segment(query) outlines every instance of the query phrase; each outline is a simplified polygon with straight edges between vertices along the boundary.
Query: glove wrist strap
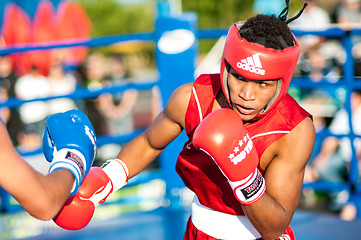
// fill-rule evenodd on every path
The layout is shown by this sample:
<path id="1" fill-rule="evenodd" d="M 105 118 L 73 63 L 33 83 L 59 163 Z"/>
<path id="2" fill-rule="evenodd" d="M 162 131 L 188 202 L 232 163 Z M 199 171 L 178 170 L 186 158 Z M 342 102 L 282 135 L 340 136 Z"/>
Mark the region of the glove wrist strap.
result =
<path id="1" fill-rule="evenodd" d="M 128 183 L 129 171 L 126 165 L 122 160 L 116 159 L 109 159 L 101 166 L 102 170 L 106 173 L 112 182 L 113 186 L 113 192 L 119 189 Z"/>
<path id="2" fill-rule="evenodd" d="M 66 169 L 70 171 L 74 176 L 75 180 L 70 196 L 72 196 L 77 192 L 84 177 L 85 165 L 85 158 L 83 154 L 77 150 L 73 149 L 63 148 L 56 152 L 54 152 L 54 158 L 51 165 L 49 169 L 49 173 L 50 173 L 58 169 Z"/>
<path id="3" fill-rule="evenodd" d="M 253 173 L 252 173 L 246 178 L 242 180 L 234 182 L 232 181 L 228 181 L 231 186 L 233 190 L 233 192 L 235 196 L 242 204 L 247 205 L 251 204 L 258 200 L 264 193 L 266 188 L 265 180 L 260 172 L 257 167 Z"/>

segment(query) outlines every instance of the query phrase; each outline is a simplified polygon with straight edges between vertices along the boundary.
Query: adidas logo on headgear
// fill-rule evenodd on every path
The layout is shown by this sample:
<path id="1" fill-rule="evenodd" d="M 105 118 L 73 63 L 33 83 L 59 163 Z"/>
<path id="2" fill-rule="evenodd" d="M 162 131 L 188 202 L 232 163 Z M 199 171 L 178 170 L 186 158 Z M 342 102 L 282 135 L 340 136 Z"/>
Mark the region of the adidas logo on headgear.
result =
<path id="1" fill-rule="evenodd" d="M 262 65 L 258 54 L 253 54 L 253 55 L 241 60 L 240 62 L 237 62 L 237 67 L 246 71 L 248 71 L 256 74 L 263 75 L 265 74 L 265 70 L 262 67 Z"/>

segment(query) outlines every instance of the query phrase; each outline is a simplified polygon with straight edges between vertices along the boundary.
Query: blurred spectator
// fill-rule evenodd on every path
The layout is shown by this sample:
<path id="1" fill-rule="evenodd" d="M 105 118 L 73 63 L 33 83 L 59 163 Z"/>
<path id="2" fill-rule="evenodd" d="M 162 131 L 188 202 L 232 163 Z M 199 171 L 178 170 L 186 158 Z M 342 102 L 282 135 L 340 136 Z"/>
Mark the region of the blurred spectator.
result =
<path id="1" fill-rule="evenodd" d="M 105 83 L 107 66 L 105 57 L 102 53 L 98 52 L 94 52 L 88 55 L 83 65 L 83 73 L 80 73 L 83 75 L 84 87 L 88 88 L 88 90 L 97 90 L 102 89 Z M 108 127 L 105 118 L 101 112 L 99 108 L 99 102 L 98 98 L 90 98 L 84 100 L 84 111 L 91 121 L 94 127 L 97 136 L 100 136 L 108 134 Z M 103 161 L 101 154 L 100 147 L 98 147 L 97 153 L 96 157 L 94 161 L 94 165 L 99 166 Z"/>
<path id="2" fill-rule="evenodd" d="M 85 62 L 85 69 L 86 79 L 85 86 L 90 89 L 94 89 L 93 90 L 102 88 L 106 77 L 107 68 L 106 63 L 106 59 L 104 55 L 99 52 L 95 52 L 90 54 L 87 58 Z"/>
<path id="3" fill-rule="evenodd" d="M 341 0 L 316 0 L 319 6 L 327 12 L 330 16 L 331 21 L 332 23 L 336 23 L 337 21 L 336 12 L 339 7 L 339 5 Z"/>
<path id="4" fill-rule="evenodd" d="M 61 61 L 55 61 L 50 65 L 49 72 L 47 77 L 50 85 L 50 90 L 49 94 L 52 96 L 56 96 L 65 95 L 73 93 L 76 89 L 77 85 L 77 81 L 75 77 L 71 74 L 64 71 L 64 67 Z M 71 109 L 76 109 L 77 107 L 75 103 L 72 99 L 66 98 L 60 98 L 48 101 L 49 107 L 48 115 L 59 112 L 64 112 Z"/>
<path id="5" fill-rule="evenodd" d="M 314 35 L 304 35 L 297 38 L 299 42 L 301 50 L 301 55 L 299 60 L 298 69 L 301 76 L 308 77 L 315 82 L 326 81 L 334 83 L 338 81 L 341 75 L 342 63 L 344 60 L 344 51 L 339 41 L 327 39 L 325 37 Z M 293 22 L 290 25 L 292 29 L 307 31 L 320 31 L 328 29 L 331 25 L 331 19 L 329 13 L 319 6 L 319 3 L 315 0 L 307 0 L 308 5 L 301 16 Z M 312 90 L 303 90 L 303 97 L 304 97 L 312 92 Z M 335 95 L 327 89 L 325 90 L 331 96 Z"/>
<path id="6" fill-rule="evenodd" d="M 348 137 L 340 139 L 336 137 L 331 136 L 324 139 L 319 154 L 313 159 L 311 159 L 310 164 L 306 169 L 305 176 L 305 182 L 320 180 L 335 182 L 343 182 L 347 181 L 349 166 L 351 159 L 351 143 Z M 348 199 L 347 192 L 330 192 L 331 200 L 331 204 L 330 206 L 332 210 L 339 210 L 343 208 L 343 206 L 347 206 L 347 215 L 346 210 L 341 212 L 341 217 L 345 220 L 353 220 L 356 216 L 356 211 L 350 211 L 351 202 L 346 205 Z M 347 134 L 350 132 L 349 121 L 349 117 L 345 109 L 340 109 L 336 114 L 329 127 L 330 132 L 334 134 Z M 361 133 L 361 125 L 359 124 L 361 120 L 361 91 L 355 91 L 351 97 L 352 123 L 353 130 L 355 134 L 360 135 Z M 355 139 L 355 145 L 358 159 L 360 159 L 361 149 L 361 139 Z"/>
<path id="7" fill-rule="evenodd" d="M 302 56 L 302 60 L 299 67 L 301 75 L 308 77 L 314 82 L 319 82 L 325 79 L 326 81 L 334 83 L 338 81 L 341 75 L 340 71 L 340 67 L 337 61 L 334 58 L 328 59 L 323 56 L 319 50 L 310 50 Z"/>
<path id="8" fill-rule="evenodd" d="M 315 0 L 307 0 L 308 5 L 305 9 L 301 16 L 290 24 L 291 29 L 304 30 L 308 31 L 311 30 L 324 30 L 329 27 L 331 22 L 329 14 L 325 10 L 321 8 Z M 320 45 L 325 39 L 325 38 L 319 36 L 309 35 L 303 36 L 298 38 L 301 49 L 301 53 L 309 51 L 311 49 L 317 49 Z"/>
<path id="9" fill-rule="evenodd" d="M 108 125 L 108 129 L 110 134 L 116 134 L 129 132 L 134 130 L 133 116 L 132 111 L 136 103 L 138 92 L 136 89 L 128 89 L 121 93 L 112 95 L 110 94 L 103 94 L 98 98 L 99 108 L 101 112 L 106 118 Z M 129 74 L 126 70 L 121 56 L 117 55 L 113 55 L 109 60 L 110 75 L 107 78 L 106 85 L 116 85 L 114 86 L 124 85 L 133 81 L 133 80 Z"/>
<path id="10" fill-rule="evenodd" d="M 12 62 L 10 57 L 6 56 L 0 56 L 0 75 L 1 87 L 4 91 L 4 93 L 8 98 L 12 98 L 15 97 L 15 84 L 17 80 L 17 77 L 13 68 Z M 11 139 L 14 144 L 14 146 L 18 146 L 17 136 L 21 128 L 22 123 L 20 119 L 19 113 L 17 108 L 13 108 L 11 109 L 10 110 L 10 114 L 8 121 L 6 122 L 6 126 L 9 133 Z"/>
<path id="11" fill-rule="evenodd" d="M 44 121 L 48 114 L 48 107 L 46 102 L 42 101 L 35 101 L 31 102 L 25 103 L 19 107 L 19 111 L 20 117 L 24 125 L 23 129 L 19 135 L 19 143 L 30 150 L 41 146 L 41 137 L 43 132 L 44 126 Z M 48 97 L 50 92 L 50 86 L 48 81 L 45 76 L 41 75 L 37 67 L 33 66 L 29 72 L 29 73 L 22 76 L 16 81 L 15 86 L 15 91 L 16 97 L 23 100 L 27 100 L 39 98 Z"/>
<path id="12" fill-rule="evenodd" d="M 90 90 L 97 90 L 103 87 L 106 75 L 106 57 L 101 53 L 97 52 L 95 53 L 91 53 L 87 58 L 85 62 L 85 86 Z M 87 115 L 92 122 L 97 136 L 103 135 L 108 132 L 105 120 L 98 108 L 98 99 L 86 99 L 85 102 L 85 110 Z"/>
<path id="13" fill-rule="evenodd" d="M 98 97 L 98 106 L 100 111 L 104 117 L 108 128 L 108 134 L 123 134 L 132 132 L 134 129 L 133 111 L 137 101 L 138 93 L 137 89 L 129 89 L 113 95 L 109 93 L 104 94 Z M 120 55 L 112 55 L 109 60 L 109 75 L 105 83 L 106 85 L 115 86 L 124 85 L 133 81 L 130 75 L 125 68 L 122 56 Z M 109 144 L 99 149 L 103 159 L 107 159 L 118 154 L 121 148 L 122 144 L 116 144 Z"/>
<path id="14" fill-rule="evenodd" d="M 309 76 L 318 81 L 322 78 L 323 74 L 324 68 L 326 64 L 324 57 L 319 53 L 319 48 L 326 38 L 320 36 L 310 35 L 304 35 L 297 38 L 299 42 L 301 50 L 301 55 L 299 60 L 299 64 L 300 72 L 303 76 Z M 315 0 L 307 0 L 308 5 L 301 16 L 290 24 L 292 29 L 307 31 L 318 30 L 324 30 L 328 28 L 331 22 L 330 19 L 329 14 L 319 6 Z"/>
<path id="15" fill-rule="evenodd" d="M 10 117 L 10 109 L 6 107 L 1 107 L 0 110 L 0 118 L 2 122 L 6 125 L 7 125 L 8 121 L 9 123 Z M 2 87 L 0 87 L 0 101 L 1 103 L 6 101 L 8 98 L 7 90 Z"/>
<path id="16" fill-rule="evenodd" d="M 1 56 L 0 59 L 0 73 L 1 85 L 8 94 L 10 98 L 15 96 L 15 84 L 17 77 L 14 72 L 11 60 L 11 58 L 7 56 Z"/>
<path id="17" fill-rule="evenodd" d="M 341 0 L 341 3 L 336 13 L 337 19 L 337 23 L 343 28 L 347 30 L 354 28 L 359 28 L 361 25 L 361 4 L 360 0 Z M 352 52 L 354 60 L 355 67 L 354 68 L 355 72 L 355 76 L 361 76 L 361 36 L 352 36 L 353 45 Z"/>
<path id="18" fill-rule="evenodd" d="M 344 29 L 345 28 L 359 27 L 361 23 L 361 14 L 360 9 L 361 11 L 361 5 L 360 0 L 341 0 L 341 3 L 336 13 L 337 15 L 337 23 L 341 25 Z"/>

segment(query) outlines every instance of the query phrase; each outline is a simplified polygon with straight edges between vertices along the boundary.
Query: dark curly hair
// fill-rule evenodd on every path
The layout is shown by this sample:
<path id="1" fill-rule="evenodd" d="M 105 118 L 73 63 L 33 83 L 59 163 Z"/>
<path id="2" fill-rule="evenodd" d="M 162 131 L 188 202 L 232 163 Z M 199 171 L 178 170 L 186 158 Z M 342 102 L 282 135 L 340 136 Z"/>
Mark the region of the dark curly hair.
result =
<path id="1" fill-rule="evenodd" d="M 240 27 L 239 32 L 240 36 L 250 42 L 258 43 L 266 47 L 276 49 L 274 50 L 283 49 L 295 45 L 296 43 L 295 39 L 290 29 L 287 25 L 287 23 L 283 21 L 279 18 L 274 15 L 267 15 L 259 14 L 249 19 Z"/>

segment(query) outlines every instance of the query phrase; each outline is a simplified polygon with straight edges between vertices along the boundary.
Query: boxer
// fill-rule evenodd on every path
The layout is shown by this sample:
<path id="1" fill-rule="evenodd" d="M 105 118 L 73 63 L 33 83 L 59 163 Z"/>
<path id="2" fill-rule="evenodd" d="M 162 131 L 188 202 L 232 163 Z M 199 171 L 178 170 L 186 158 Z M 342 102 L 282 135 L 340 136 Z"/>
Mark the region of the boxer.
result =
<path id="1" fill-rule="evenodd" d="M 191 216 L 183 239 L 295 239 L 290 223 L 301 194 L 305 167 L 312 153 L 315 137 L 315 131 L 311 115 L 301 107 L 287 92 L 300 52 L 298 43 L 287 24 L 299 16 L 304 8 L 293 18 L 287 19 L 289 0 L 287 6 L 280 16 L 257 15 L 244 22 L 237 22 L 230 27 L 226 40 L 219 74 L 203 74 L 193 82 L 181 86 L 173 92 L 166 106 L 146 131 L 128 143 L 115 158 L 108 161 L 100 168 L 92 168 L 75 196 L 67 202 L 54 220 L 59 225 L 68 229 L 80 229 L 87 225 L 93 214 L 95 207 L 105 201 L 110 194 L 126 184 L 127 180 L 140 172 L 161 153 L 163 149 L 184 130 L 189 138 L 179 155 L 176 165 L 176 170 L 186 186 L 195 193 Z"/>

